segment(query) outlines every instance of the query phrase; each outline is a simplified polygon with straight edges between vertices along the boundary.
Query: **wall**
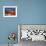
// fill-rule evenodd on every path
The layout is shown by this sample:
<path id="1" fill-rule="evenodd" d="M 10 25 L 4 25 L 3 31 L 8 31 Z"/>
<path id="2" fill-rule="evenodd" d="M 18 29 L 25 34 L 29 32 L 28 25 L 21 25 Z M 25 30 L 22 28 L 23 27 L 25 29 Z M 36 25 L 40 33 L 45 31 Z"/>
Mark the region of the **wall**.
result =
<path id="1" fill-rule="evenodd" d="M 10 1 L 0 2 L 1 9 L 0 7 L 0 11 L 1 13 L 0 16 L 0 44 L 7 44 L 8 42 L 7 35 L 8 37 L 9 32 L 12 32 L 10 31 L 15 32 L 16 32 L 17 35 L 18 30 L 17 29 L 17 25 L 20 24 L 46 24 L 46 0 L 13 0 L 16 2 L 12 3 L 14 1 L 8 2 Z M 2 11 L 3 13 L 3 7 L 1 7 L 4 5 L 17 5 L 18 9 L 17 11 L 19 11 L 17 13 L 18 17 L 16 18 L 3 18 L 2 15 L 3 17 Z M 16 42 L 17 44 L 17 39 Z M 1 5 L 2 5 L 2 6 L 1 6 Z"/>

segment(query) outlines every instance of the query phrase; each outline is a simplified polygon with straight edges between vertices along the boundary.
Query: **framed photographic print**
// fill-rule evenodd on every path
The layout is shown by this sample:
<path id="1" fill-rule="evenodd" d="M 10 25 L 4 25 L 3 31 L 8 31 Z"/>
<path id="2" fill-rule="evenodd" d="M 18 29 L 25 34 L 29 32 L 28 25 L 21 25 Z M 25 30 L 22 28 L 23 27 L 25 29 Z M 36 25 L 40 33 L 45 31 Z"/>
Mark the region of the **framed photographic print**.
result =
<path id="1" fill-rule="evenodd" d="M 17 17 L 17 6 L 3 6 L 3 17 Z"/>

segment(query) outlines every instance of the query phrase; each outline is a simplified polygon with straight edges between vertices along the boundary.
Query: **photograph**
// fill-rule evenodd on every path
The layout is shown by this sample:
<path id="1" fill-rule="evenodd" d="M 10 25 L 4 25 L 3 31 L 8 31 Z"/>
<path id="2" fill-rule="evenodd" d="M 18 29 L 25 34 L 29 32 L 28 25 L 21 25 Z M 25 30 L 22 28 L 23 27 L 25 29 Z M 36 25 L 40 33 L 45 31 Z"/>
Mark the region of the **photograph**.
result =
<path id="1" fill-rule="evenodd" d="M 3 6 L 3 17 L 17 17 L 17 6 Z"/>

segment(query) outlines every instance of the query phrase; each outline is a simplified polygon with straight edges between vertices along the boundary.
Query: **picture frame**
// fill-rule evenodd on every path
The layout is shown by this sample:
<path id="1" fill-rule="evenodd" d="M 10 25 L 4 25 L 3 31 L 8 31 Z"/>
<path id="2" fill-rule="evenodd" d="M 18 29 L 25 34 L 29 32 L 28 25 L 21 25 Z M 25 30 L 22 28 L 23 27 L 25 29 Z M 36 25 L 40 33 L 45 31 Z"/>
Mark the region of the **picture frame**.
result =
<path id="1" fill-rule="evenodd" d="M 3 17 L 17 17 L 17 6 L 3 6 Z"/>
<path id="2" fill-rule="evenodd" d="M 18 42 L 21 42 L 22 40 L 31 40 L 31 41 L 46 41 L 46 24 L 18 24 Z M 29 36 L 26 39 L 25 36 Z M 28 30 L 28 32 L 23 32 L 23 31 L 27 31 Z M 25 33 L 25 34 L 24 33 Z M 23 34 L 24 34 L 24 35 Z"/>

